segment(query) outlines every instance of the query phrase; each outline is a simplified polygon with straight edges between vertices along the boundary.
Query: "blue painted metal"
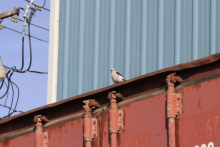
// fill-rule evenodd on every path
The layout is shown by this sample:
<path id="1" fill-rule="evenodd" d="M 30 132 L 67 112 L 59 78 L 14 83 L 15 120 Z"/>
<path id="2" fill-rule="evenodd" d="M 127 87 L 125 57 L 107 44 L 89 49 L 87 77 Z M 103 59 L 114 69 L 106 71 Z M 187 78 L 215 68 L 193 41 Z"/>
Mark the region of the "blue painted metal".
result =
<path id="1" fill-rule="evenodd" d="M 98 66 L 99 62 L 98 62 L 99 60 L 98 59 L 99 45 L 98 47 L 99 43 L 99 20 L 100 22 L 99 18 L 100 19 L 99 15 L 100 11 L 99 12 L 100 6 L 100 0 L 95 0 L 95 21 L 94 36 L 94 63 L 93 67 L 94 65 L 93 74 L 93 90 L 96 90 L 98 85 Z"/>
<path id="2" fill-rule="evenodd" d="M 131 6 L 131 2 L 130 0 L 126 0 L 126 12 L 125 19 L 126 17 L 125 24 L 125 76 L 124 74 L 125 79 L 129 79 L 130 59 L 130 39 L 131 39 L 130 35 L 131 27 L 130 29 L 131 21 L 131 12 L 130 8 Z"/>
<path id="3" fill-rule="evenodd" d="M 163 27 L 164 29 L 164 24 L 163 26 L 164 20 L 163 21 L 164 17 L 163 18 L 164 11 L 164 0 L 159 0 L 159 4 L 157 5 L 159 5 L 158 14 L 158 69 L 162 69 L 163 67 L 163 49 L 164 43 L 163 43 L 164 38 L 163 31 L 164 33 Z"/>
<path id="4" fill-rule="evenodd" d="M 78 93 L 82 93 L 83 85 L 83 62 L 84 58 L 83 58 L 84 42 L 84 25 L 87 25 L 85 24 L 84 23 L 84 17 L 85 7 L 84 9 L 85 2 L 84 0 L 80 0 L 80 15 L 79 24 L 80 22 L 79 31 L 79 53 L 78 57 L 79 55 L 78 68 L 78 76 L 77 74 L 78 80 L 78 87 L 77 85 L 78 89 Z"/>
<path id="5" fill-rule="evenodd" d="M 109 70 L 107 71 L 110 71 L 110 69 L 113 68 L 114 62 L 114 55 L 115 57 L 114 53 L 115 47 L 114 49 L 115 39 L 115 0 L 111 0 L 110 3 L 110 30 L 109 34 L 110 36 L 109 53 Z M 111 79 L 110 78 L 107 79 L 109 79 L 109 84 L 112 84 L 113 83 Z M 110 76 L 110 72 L 108 74 L 108 77 L 111 77 Z"/>
<path id="6" fill-rule="evenodd" d="M 63 92 L 64 90 L 63 95 L 63 97 L 67 97 L 68 90 L 67 86 L 68 88 L 68 79 L 69 75 L 68 77 L 69 70 L 68 66 L 69 58 L 69 50 L 64 50 L 64 58 L 65 58 L 63 66 Z M 71 16 L 67 15 L 65 17 L 66 24 L 65 22 L 65 38 L 68 38 L 69 37 L 70 21 L 69 17 Z M 70 48 L 70 44 L 68 39 L 64 40 L 64 48 Z M 70 2 L 70 0 L 67 0 L 65 13 L 69 13 L 70 11 L 70 6 L 69 8 L 67 4 L 71 3 Z"/>
<path id="7" fill-rule="evenodd" d="M 212 0 L 172 0 L 168 1 L 164 0 L 91 0 L 67 0 L 65 1 L 60 1 L 60 26 L 59 35 L 58 82 L 57 89 L 58 95 L 57 99 L 60 100 L 100 88 L 113 84 L 110 75 L 110 69 L 113 67 L 120 73 L 124 75 L 127 80 L 153 71 L 172 66 L 176 64 L 188 62 L 196 59 L 201 58 L 220 51 L 220 15 L 220 1 Z"/>
<path id="8" fill-rule="evenodd" d="M 141 30 L 142 30 L 141 34 L 142 32 L 141 36 L 142 34 L 141 39 L 141 68 L 142 66 L 141 71 L 141 75 L 142 75 L 146 73 L 146 60 L 147 62 L 146 57 L 146 53 L 147 45 L 146 47 L 147 37 L 147 8 L 146 10 L 147 6 L 147 0 L 142 0 L 142 14 L 141 14 L 142 19 Z"/>
<path id="9" fill-rule="evenodd" d="M 199 35 L 199 30 L 198 32 L 199 26 L 199 19 L 198 21 L 199 17 L 199 0 L 193 0 L 193 55 L 192 53 L 193 57 L 193 61 L 194 60 L 198 59 L 198 51 Z"/>
<path id="10" fill-rule="evenodd" d="M 175 65 L 180 64 L 180 11 L 181 9 L 180 4 L 180 0 L 176 0 L 175 3 L 176 1 L 175 12 Z"/>
<path id="11" fill-rule="evenodd" d="M 216 0 L 211 0 L 211 9 L 210 7 L 211 11 L 211 35 L 210 40 L 211 44 L 210 49 L 210 54 L 214 54 L 216 50 L 216 31 L 215 33 L 216 29 L 216 3 L 217 5 Z"/>

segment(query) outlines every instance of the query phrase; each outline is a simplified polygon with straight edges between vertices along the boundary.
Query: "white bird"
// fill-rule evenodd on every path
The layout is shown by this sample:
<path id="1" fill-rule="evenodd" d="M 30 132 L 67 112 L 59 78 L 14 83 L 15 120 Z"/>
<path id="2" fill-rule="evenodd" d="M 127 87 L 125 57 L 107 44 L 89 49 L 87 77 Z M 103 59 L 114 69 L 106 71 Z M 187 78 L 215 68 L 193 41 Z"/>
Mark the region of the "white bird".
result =
<path id="1" fill-rule="evenodd" d="M 111 76 L 114 83 L 117 83 L 125 81 L 124 77 L 113 68 L 111 70 Z"/>

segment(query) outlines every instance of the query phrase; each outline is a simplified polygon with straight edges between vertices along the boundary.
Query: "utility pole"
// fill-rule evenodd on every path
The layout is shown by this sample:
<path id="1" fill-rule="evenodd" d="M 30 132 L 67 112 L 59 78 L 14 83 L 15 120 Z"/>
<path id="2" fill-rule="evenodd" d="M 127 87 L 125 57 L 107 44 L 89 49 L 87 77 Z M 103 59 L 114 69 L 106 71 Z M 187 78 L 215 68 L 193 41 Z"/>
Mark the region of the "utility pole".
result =
<path id="1" fill-rule="evenodd" d="M 4 28 L 4 27 L 1 23 L 3 20 L 4 19 L 15 15 L 19 15 L 20 11 L 20 9 L 19 8 L 15 8 L 1 13 L 0 14 L 0 30 L 3 30 Z"/>
<path id="2" fill-rule="evenodd" d="M 19 8 L 15 8 L 1 13 L 0 14 L 0 19 L 2 19 L 10 17 L 16 15 L 14 14 L 19 15 L 20 11 L 20 9 Z"/>

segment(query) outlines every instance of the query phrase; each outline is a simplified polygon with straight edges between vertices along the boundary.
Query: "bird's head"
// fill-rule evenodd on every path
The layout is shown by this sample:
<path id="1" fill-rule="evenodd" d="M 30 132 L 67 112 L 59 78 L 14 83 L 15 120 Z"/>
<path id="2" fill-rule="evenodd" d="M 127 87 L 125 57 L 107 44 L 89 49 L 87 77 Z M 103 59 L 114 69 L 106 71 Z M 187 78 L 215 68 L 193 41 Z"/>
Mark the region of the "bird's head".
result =
<path id="1" fill-rule="evenodd" d="M 116 70 L 113 68 L 112 67 L 111 72 Z"/>

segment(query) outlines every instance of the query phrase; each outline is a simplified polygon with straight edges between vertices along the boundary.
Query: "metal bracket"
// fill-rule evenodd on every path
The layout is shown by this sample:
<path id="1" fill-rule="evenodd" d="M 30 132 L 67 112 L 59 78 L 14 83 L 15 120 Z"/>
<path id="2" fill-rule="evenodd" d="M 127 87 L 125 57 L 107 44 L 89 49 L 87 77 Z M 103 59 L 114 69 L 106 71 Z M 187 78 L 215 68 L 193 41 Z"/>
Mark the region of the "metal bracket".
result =
<path id="1" fill-rule="evenodd" d="M 4 28 L 4 27 L 1 23 L 0 25 L 0 30 L 3 30 Z"/>
<path id="2" fill-rule="evenodd" d="M 90 109 L 94 108 L 93 109 L 97 107 L 101 107 L 100 106 L 94 99 L 92 99 L 83 101 L 85 104 L 83 107 L 85 112 L 84 119 L 84 141 L 89 142 L 93 141 L 91 140 L 97 137 L 97 130 L 98 122 L 96 118 L 92 118 L 91 112 L 92 110 Z"/>
<path id="3" fill-rule="evenodd" d="M 37 10 L 31 7 L 30 10 L 31 8 L 31 12 L 28 19 L 27 18 L 27 23 L 31 23 L 32 19 L 32 18 L 34 15 L 36 11 Z"/>
<path id="4" fill-rule="evenodd" d="M 170 118 L 178 118 L 181 113 L 182 115 L 182 106 L 183 108 L 182 101 L 183 101 L 181 92 L 179 91 L 175 91 L 174 86 L 175 86 L 174 84 L 176 81 L 181 82 L 182 82 L 182 80 L 179 76 L 175 76 L 175 73 L 168 75 L 166 80 L 168 85 L 167 98 L 167 117 Z"/>
<path id="5" fill-rule="evenodd" d="M 44 132 L 44 147 L 49 147 L 48 134 L 48 132 Z"/>
<path id="6" fill-rule="evenodd" d="M 167 99 L 168 97 L 167 102 L 168 103 L 167 108 L 168 118 L 172 117 L 173 118 L 178 118 L 181 113 L 182 115 L 182 101 L 183 101 L 181 92 L 179 91 L 178 91 L 174 93 L 169 93 Z"/>
<path id="7" fill-rule="evenodd" d="M 124 126 L 123 125 L 123 120 L 124 114 L 122 109 L 111 109 L 110 112 L 110 121 L 111 119 L 110 124 L 110 128 L 109 128 L 111 133 L 118 133 L 118 131 L 123 130 Z"/>
<path id="8" fill-rule="evenodd" d="M 97 137 L 97 123 L 98 125 L 97 120 L 96 118 L 84 118 L 84 125 L 85 123 L 84 130 L 85 130 L 84 137 L 85 141 L 93 141 L 91 140 Z"/>
<path id="9" fill-rule="evenodd" d="M 5 29 L 4 28 L 4 27 L 1 23 L 3 20 L 4 19 L 0 19 L 0 31 L 1 30 Z"/>
<path id="10" fill-rule="evenodd" d="M 12 22 L 18 23 L 19 21 L 19 17 L 17 16 L 12 16 L 11 19 Z"/>
<path id="11" fill-rule="evenodd" d="M 38 4 L 35 4 L 35 6 L 36 10 L 41 11 L 43 10 L 43 6 Z"/>
<path id="12" fill-rule="evenodd" d="M 42 122 L 46 123 L 46 122 L 50 121 L 44 116 L 38 115 L 35 115 L 33 120 L 36 124 L 35 137 L 36 141 L 35 142 L 35 147 L 48 147 L 49 145 L 48 137 L 48 133 L 43 131 L 43 126 Z"/>

